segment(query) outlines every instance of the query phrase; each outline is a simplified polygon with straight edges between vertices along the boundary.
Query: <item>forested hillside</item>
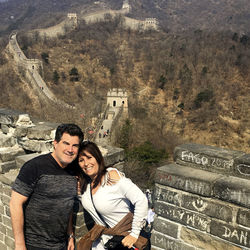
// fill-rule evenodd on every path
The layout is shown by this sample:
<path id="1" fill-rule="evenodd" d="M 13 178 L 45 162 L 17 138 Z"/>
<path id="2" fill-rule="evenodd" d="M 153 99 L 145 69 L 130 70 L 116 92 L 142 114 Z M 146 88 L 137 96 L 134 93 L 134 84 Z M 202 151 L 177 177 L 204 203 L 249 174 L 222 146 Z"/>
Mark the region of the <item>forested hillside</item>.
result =
<path id="1" fill-rule="evenodd" d="M 164 147 L 172 149 L 173 145 L 182 141 L 188 141 L 219 146 L 247 151 L 250 143 L 249 132 L 249 89 L 250 73 L 249 69 L 250 41 L 248 36 L 230 32 L 211 32 L 198 30 L 177 35 L 166 33 L 162 31 L 134 32 L 121 28 L 121 18 L 89 25 L 82 22 L 76 30 L 58 39 L 41 39 L 35 40 L 23 35 L 19 35 L 18 39 L 28 58 L 41 58 L 44 62 L 44 78 L 51 88 L 60 98 L 69 103 L 74 104 L 82 103 L 82 109 L 86 111 L 86 117 L 94 117 L 100 112 L 107 90 L 112 87 L 118 87 L 127 88 L 129 92 L 129 107 L 131 126 L 129 146 L 133 146 L 148 140 L 158 147 Z M 35 109 L 30 111 L 36 113 Z"/>

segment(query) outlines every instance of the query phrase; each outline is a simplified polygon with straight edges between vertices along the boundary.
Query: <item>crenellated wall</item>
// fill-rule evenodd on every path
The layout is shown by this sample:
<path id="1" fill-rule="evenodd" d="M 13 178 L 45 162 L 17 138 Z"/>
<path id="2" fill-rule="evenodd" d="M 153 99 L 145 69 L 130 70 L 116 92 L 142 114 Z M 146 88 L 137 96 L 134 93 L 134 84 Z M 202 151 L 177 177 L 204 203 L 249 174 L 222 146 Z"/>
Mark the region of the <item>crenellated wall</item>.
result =
<path id="1" fill-rule="evenodd" d="M 14 250 L 14 240 L 12 231 L 9 207 L 9 203 L 11 194 L 11 187 L 22 165 L 27 161 L 41 154 L 47 153 L 53 151 L 52 143 L 54 139 L 55 131 L 58 125 L 53 123 L 45 122 L 33 122 L 30 118 L 28 114 L 6 109 L 0 109 L 0 250 Z M 100 148 L 104 157 L 106 165 L 113 165 L 122 171 L 124 159 L 124 149 L 101 145 Z M 92 223 L 91 222 L 83 211 L 81 206 L 78 202 L 75 207 L 75 231 L 78 238 L 84 234 L 87 230 L 86 224 Z"/>
<path id="2" fill-rule="evenodd" d="M 33 93 L 39 94 L 40 98 L 46 101 L 51 101 L 66 108 L 73 109 L 75 109 L 75 106 L 71 105 L 68 104 L 56 98 L 56 97 L 51 90 L 50 90 L 40 74 L 43 72 L 43 68 L 42 61 L 38 59 L 28 59 L 20 48 L 16 37 L 17 35 L 18 34 L 14 33 L 10 35 L 9 43 L 7 47 L 9 51 L 12 55 L 14 59 L 16 65 L 20 74 L 22 70 L 22 74 L 30 85 L 32 90 L 35 92 Z M 21 71 L 19 70 L 22 69 Z"/>
<path id="3" fill-rule="evenodd" d="M 250 249 L 250 155 L 242 152 L 195 144 L 186 144 L 175 147 L 174 157 L 175 163 L 158 168 L 155 180 L 155 208 L 157 215 L 154 224 L 151 241 L 152 239 L 153 249 L 161 249 L 190 250 L 198 249 L 231 250 Z"/>

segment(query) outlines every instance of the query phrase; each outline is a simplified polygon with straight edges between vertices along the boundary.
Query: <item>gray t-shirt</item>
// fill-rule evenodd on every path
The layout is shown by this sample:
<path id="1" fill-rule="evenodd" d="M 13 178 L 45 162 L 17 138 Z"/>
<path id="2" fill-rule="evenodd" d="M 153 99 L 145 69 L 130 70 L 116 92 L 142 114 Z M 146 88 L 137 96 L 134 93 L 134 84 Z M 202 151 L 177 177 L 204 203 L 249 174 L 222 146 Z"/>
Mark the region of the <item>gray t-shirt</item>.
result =
<path id="1" fill-rule="evenodd" d="M 77 196 L 77 180 L 68 170 L 60 167 L 51 154 L 46 154 L 33 159 L 24 164 L 19 173 L 13 186 L 13 190 L 29 198 L 24 207 L 24 231 L 26 244 L 31 246 L 54 250 L 58 250 L 63 248 L 67 241 L 67 229 L 69 218 L 73 208 L 74 202 Z"/>

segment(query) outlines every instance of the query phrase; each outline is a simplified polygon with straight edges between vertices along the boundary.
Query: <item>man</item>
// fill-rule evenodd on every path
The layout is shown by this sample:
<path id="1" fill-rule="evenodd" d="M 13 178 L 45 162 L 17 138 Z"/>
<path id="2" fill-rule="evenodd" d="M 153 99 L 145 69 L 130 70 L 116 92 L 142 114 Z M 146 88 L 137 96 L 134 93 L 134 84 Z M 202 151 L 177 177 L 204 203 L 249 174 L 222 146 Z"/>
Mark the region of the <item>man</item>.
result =
<path id="1" fill-rule="evenodd" d="M 74 250 L 74 245 L 72 219 L 72 213 L 74 201 L 77 195 L 77 180 L 75 176 L 71 175 L 66 167 L 75 159 L 78 153 L 79 146 L 83 138 L 83 134 L 81 130 L 77 125 L 71 124 L 62 124 L 57 127 L 54 143 L 54 151 L 48 154 L 39 156 L 25 163 L 21 169 L 14 183 L 10 203 L 10 208 L 12 224 L 15 240 L 15 250 Z"/>

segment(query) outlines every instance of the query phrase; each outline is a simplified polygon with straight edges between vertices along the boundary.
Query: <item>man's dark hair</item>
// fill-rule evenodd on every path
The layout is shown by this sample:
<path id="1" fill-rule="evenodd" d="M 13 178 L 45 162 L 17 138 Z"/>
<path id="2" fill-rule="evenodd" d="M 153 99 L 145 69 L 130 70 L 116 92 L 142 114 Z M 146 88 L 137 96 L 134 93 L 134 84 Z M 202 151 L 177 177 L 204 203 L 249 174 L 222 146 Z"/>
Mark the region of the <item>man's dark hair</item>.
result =
<path id="1" fill-rule="evenodd" d="M 66 133 L 70 135 L 71 136 L 78 136 L 81 144 L 83 137 L 83 133 L 82 131 L 77 125 L 73 124 L 62 124 L 57 127 L 57 128 L 55 136 L 55 140 L 56 142 L 60 142 L 61 139 L 63 134 Z"/>

